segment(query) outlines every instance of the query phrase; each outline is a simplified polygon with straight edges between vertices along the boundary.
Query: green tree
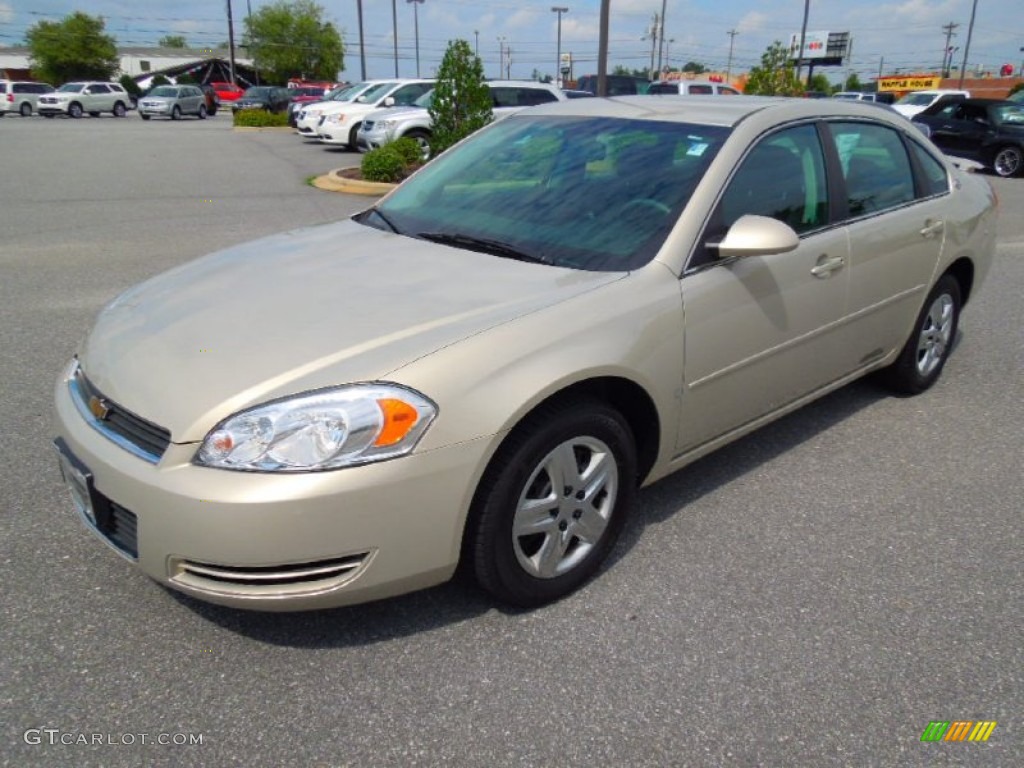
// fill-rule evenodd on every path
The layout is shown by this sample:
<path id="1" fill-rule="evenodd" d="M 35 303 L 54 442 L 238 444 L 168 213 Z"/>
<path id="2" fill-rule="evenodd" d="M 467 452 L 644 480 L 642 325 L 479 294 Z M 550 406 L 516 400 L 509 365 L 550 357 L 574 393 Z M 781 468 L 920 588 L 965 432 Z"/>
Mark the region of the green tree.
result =
<path id="1" fill-rule="evenodd" d="M 344 66 L 343 45 L 340 33 L 334 25 L 324 20 L 325 10 L 312 0 L 277 0 L 271 4 L 265 5 L 245 20 L 244 46 L 248 48 L 258 69 L 268 82 L 283 83 L 291 78 L 335 80 Z"/>
<path id="2" fill-rule="evenodd" d="M 682 71 L 687 73 L 702 74 L 708 71 L 706 66 L 700 63 L 692 61 L 689 61 L 683 66 Z"/>
<path id="3" fill-rule="evenodd" d="M 844 85 L 844 90 L 849 91 L 860 91 L 863 89 L 863 85 L 856 73 L 851 73 L 847 78 Z"/>
<path id="4" fill-rule="evenodd" d="M 761 65 L 753 67 L 750 71 L 744 91 L 747 95 L 775 95 L 792 96 L 801 95 L 805 89 L 797 79 L 790 63 L 788 50 L 781 41 L 774 41 L 761 57 Z"/>
<path id="5" fill-rule="evenodd" d="M 33 72 L 39 79 L 59 84 L 78 79 L 109 80 L 120 66 L 114 38 L 104 33 L 105 24 L 102 18 L 94 17 L 76 11 L 59 22 L 41 21 L 27 30 L 26 37 Z"/>
<path id="6" fill-rule="evenodd" d="M 168 48 L 183 49 L 188 47 L 185 36 L 179 35 L 167 35 L 162 37 L 158 41 L 159 47 Z"/>
<path id="7" fill-rule="evenodd" d="M 826 76 L 818 72 L 810 77 L 807 84 L 807 90 L 818 92 L 826 93 L 830 94 L 835 90 Z"/>
<path id="8" fill-rule="evenodd" d="M 449 43 L 440 66 L 429 112 L 432 122 L 431 152 L 435 156 L 493 120 L 492 99 L 489 90 L 484 83 L 483 65 L 479 57 L 474 54 L 468 42 L 460 38 Z"/>

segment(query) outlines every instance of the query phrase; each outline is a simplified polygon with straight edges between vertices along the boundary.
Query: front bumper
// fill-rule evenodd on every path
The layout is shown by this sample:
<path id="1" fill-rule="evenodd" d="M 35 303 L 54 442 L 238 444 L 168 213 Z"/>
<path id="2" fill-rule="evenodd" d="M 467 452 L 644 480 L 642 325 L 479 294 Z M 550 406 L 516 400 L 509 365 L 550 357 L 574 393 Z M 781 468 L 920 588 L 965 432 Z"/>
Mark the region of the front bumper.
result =
<path id="1" fill-rule="evenodd" d="M 137 457 L 103 436 L 84 420 L 72 400 L 66 376 L 60 376 L 55 391 L 56 428 L 65 452 L 86 476 L 94 507 L 92 517 L 81 515 L 87 526 L 156 581 L 202 600 L 247 609 L 278 611 L 317 609 L 363 602 L 432 586 L 450 578 L 457 564 L 465 519 L 487 449 L 487 440 L 477 440 L 379 463 L 333 471 L 289 475 L 221 470 L 195 466 L 191 463 L 197 444 L 171 444 L 156 465 Z"/>

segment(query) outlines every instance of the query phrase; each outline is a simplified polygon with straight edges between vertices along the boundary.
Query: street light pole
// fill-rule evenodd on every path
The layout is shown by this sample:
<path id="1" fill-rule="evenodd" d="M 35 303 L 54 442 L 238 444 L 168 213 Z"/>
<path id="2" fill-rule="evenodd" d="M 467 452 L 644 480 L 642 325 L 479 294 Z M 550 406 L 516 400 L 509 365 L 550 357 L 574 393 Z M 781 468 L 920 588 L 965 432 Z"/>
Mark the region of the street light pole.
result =
<path id="1" fill-rule="evenodd" d="M 662 0 L 661 19 L 660 28 L 658 58 L 658 71 L 661 72 L 663 65 L 664 37 L 665 37 L 665 17 L 667 2 L 667 0 Z"/>
<path id="2" fill-rule="evenodd" d="M 364 37 L 362 0 L 357 0 L 357 11 L 359 34 L 361 73 L 361 79 L 366 81 L 366 67 L 365 52 Z"/>
<path id="3" fill-rule="evenodd" d="M 503 79 L 503 74 L 505 66 L 505 50 L 504 45 L 506 37 L 500 35 L 497 39 L 499 43 L 499 58 L 498 79 Z"/>
<path id="4" fill-rule="evenodd" d="M 730 46 L 727 67 L 727 72 L 726 81 L 731 84 L 731 68 L 733 56 L 734 38 L 739 32 L 734 29 L 727 32 L 730 37 Z"/>
<path id="5" fill-rule="evenodd" d="M 235 47 L 234 40 L 231 0 L 227 0 L 227 11 L 228 31 L 229 43 L 230 83 L 236 84 Z"/>
<path id="6" fill-rule="evenodd" d="M 395 78 L 399 78 L 398 47 L 397 22 L 397 17 L 396 0 L 392 0 L 393 28 L 393 43 L 394 65 Z M 363 76 L 363 80 L 365 80 L 365 73 Z"/>
<path id="7" fill-rule="evenodd" d="M 796 66 L 796 79 L 799 83 L 801 79 L 801 68 L 804 50 L 809 11 L 809 4 L 810 0 L 805 0 L 805 6 L 801 31 L 799 48 L 797 53 Z"/>
<path id="8" fill-rule="evenodd" d="M 424 0 L 407 0 L 407 3 L 412 3 L 414 8 L 415 41 L 416 61 L 417 78 L 421 77 L 420 70 L 420 54 L 419 47 L 418 24 L 418 5 L 426 1 Z"/>
<path id="9" fill-rule="evenodd" d="M 561 64 L 561 26 L 562 14 L 569 11 L 568 7 L 552 7 L 551 11 L 557 13 L 558 22 L 557 23 L 557 50 L 556 59 L 555 82 L 556 86 L 562 87 Z"/>
<path id="10" fill-rule="evenodd" d="M 969 49 L 972 37 L 977 4 L 977 0 L 973 0 L 972 9 L 965 46 L 959 81 L 958 88 L 962 90 L 968 62 Z"/>

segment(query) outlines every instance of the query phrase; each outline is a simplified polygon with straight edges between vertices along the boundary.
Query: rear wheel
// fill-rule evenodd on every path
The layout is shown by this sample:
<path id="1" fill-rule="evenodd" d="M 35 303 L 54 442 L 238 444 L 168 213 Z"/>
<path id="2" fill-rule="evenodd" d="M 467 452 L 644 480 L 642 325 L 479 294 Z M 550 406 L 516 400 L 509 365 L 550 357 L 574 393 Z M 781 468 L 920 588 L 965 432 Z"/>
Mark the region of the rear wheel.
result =
<path id="1" fill-rule="evenodd" d="M 993 169 L 997 175 L 1004 178 L 1013 176 L 1021 172 L 1024 167 L 1024 154 L 1020 148 L 1013 146 L 1004 146 L 997 151 L 993 160 Z"/>
<path id="2" fill-rule="evenodd" d="M 21 105 L 19 110 L 21 117 L 27 117 L 31 116 L 32 112 L 32 106 L 26 102 Z"/>
<path id="3" fill-rule="evenodd" d="M 889 367 L 881 372 L 881 377 L 890 388 L 904 394 L 918 394 L 930 388 L 939 377 L 951 351 L 957 330 L 962 299 L 959 283 L 951 275 L 945 274 L 937 283 L 927 298 L 911 335 L 896 361 Z"/>
<path id="4" fill-rule="evenodd" d="M 636 480 L 636 452 L 633 436 L 623 417 L 609 406 L 596 400 L 571 405 L 551 406 L 539 410 L 510 435 L 482 478 L 467 536 L 467 556 L 480 585 L 500 600 L 523 607 L 533 607 L 561 598 L 579 587 L 597 571 L 618 537 L 634 499 Z"/>

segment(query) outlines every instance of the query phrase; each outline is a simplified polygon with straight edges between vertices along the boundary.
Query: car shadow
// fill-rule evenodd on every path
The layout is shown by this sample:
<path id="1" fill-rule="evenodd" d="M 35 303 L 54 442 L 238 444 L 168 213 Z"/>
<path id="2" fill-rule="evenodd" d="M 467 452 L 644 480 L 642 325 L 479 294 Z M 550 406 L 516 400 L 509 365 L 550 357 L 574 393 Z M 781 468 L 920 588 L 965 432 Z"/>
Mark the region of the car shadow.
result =
<path id="1" fill-rule="evenodd" d="M 326 648 L 369 645 L 429 631 L 469 620 L 491 612 L 513 617 L 528 611 L 500 605 L 462 575 L 443 585 L 393 598 L 360 605 L 306 612 L 290 613 L 252 612 L 205 603 L 167 588 L 170 597 L 216 625 L 265 643 L 300 648 Z M 636 511 L 603 568 L 602 573 L 627 555 L 643 536 L 648 525 L 656 525 L 679 513 L 681 509 L 752 471 L 806 441 L 892 395 L 869 378 L 852 383 L 720 449 L 638 493 Z"/>

